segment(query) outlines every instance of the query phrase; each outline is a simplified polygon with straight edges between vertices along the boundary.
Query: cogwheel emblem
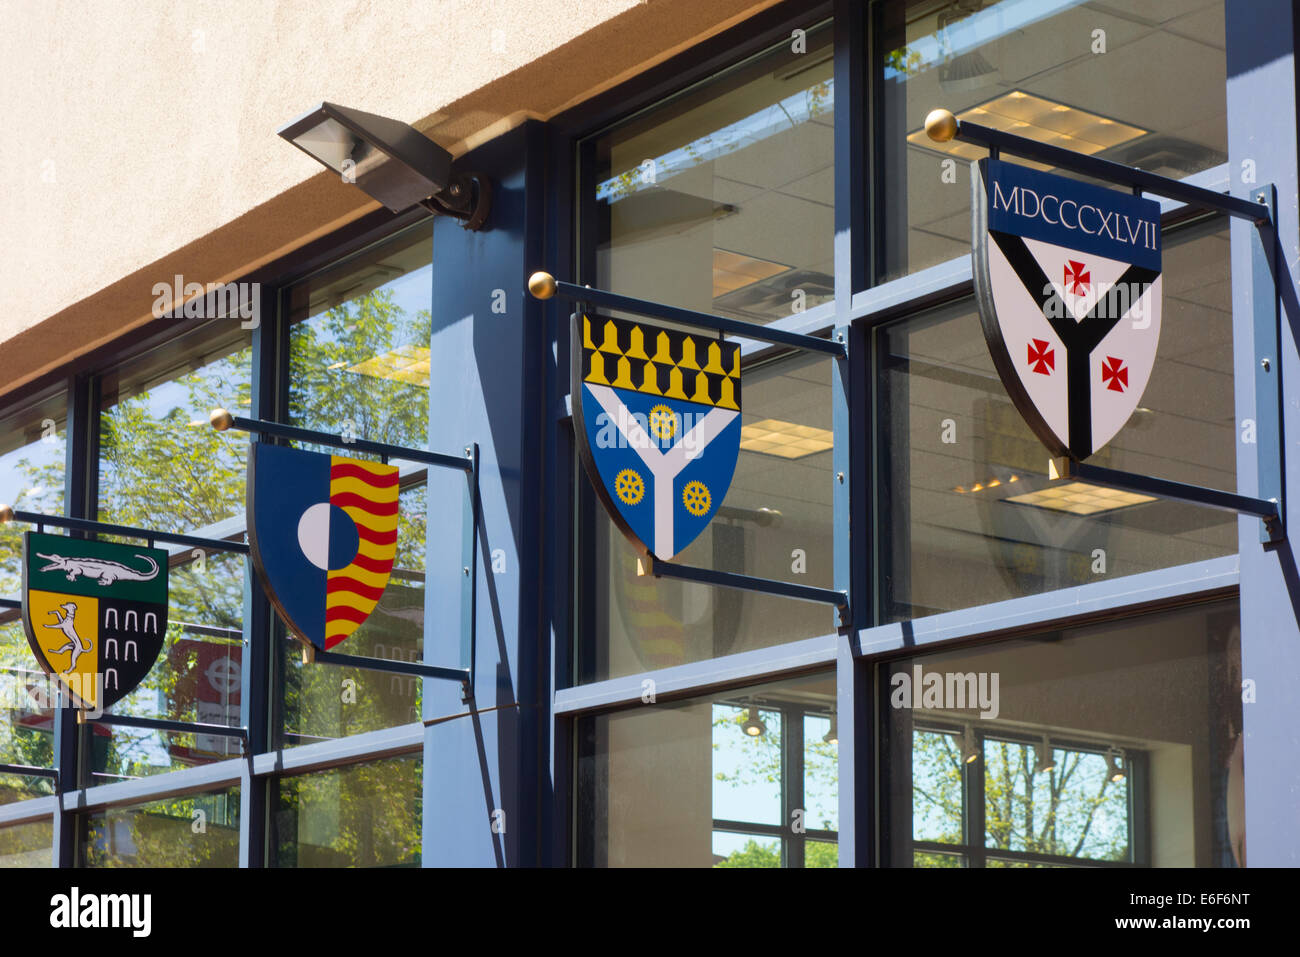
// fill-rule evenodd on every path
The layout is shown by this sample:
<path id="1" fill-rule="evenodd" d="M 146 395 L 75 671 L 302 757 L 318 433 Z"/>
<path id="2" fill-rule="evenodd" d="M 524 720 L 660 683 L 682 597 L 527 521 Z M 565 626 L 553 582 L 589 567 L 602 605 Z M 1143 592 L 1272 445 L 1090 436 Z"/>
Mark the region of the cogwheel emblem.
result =
<path id="1" fill-rule="evenodd" d="M 630 469 L 624 469 L 616 475 L 615 489 L 618 496 L 627 505 L 636 505 L 643 499 L 645 489 L 642 477 L 637 471 Z"/>
<path id="2" fill-rule="evenodd" d="M 697 517 L 702 516 L 707 513 L 711 505 L 711 495 L 706 485 L 698 481 L 691 481 L 684 487 L 682 495 L 684 505 L 688 512 Z"/>
<path id="3" fill-rule="evenodd" d="M 676 433 L 678 426 L 676 413 L 666 405 L 661 404 L 653 407 L 649 414 L 649 426 L 651 431 L 656 438 L 663 440 L 670 438 Z"/>

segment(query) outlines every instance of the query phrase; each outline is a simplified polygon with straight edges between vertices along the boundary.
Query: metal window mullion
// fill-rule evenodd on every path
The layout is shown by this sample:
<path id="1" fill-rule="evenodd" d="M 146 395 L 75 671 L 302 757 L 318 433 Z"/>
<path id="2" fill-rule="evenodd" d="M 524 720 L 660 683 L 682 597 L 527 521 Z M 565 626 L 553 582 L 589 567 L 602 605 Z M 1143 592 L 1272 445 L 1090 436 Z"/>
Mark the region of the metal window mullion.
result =
<path id="1" fill-rule="evenodd" d="M 806 866 L 806 848 L 804 832 L 795 830 L 793 824 L 795 811 L 801 812 L 801 827 L 806 831 L 807 811 L 804 781 L 805 775 L 804 722 L 802 709 L 783 707 L 781 712 L 782 720 L 782 736 L 781 759 L 783 784 L 782 789 L 783 796 L 782 807 L 784 818 L 782 830 L 785 836 L 785 863 L 787 867 L 802 868 Z"/>
<path id="2" fill-rule="evenodd" d="M 975 761 L 965 765 L 964 784 L 965 792 L 964 811 L 965 839 L 969 852 L 970 866 L 987 867 L 986 841 L 985 760 L 985 739 L 982 732 L 975 729 L 974 734 L 979 756 Z"/>
<path id="3" fill-rule="evenodd" d="M 929 645 L 1084 625 L 1090 620 L 1119 613 L 1130 614 L 1230 595 L 1240 582 L 1239 558 L 1232 555 L 1007 600 L 900 622 L 886 623 L 855 632 L 858 653 L 864 656 L 908 656 L 918 653 Z"/>
<path id="4" fill-rule="evenodd" d="M 275 680 L 279 650 L 270 603 L 255 582 L 250 559 L 244 561 L 243 635 L 240 724 L 249 731 L 245 744 L 245 757 L 269 751 L 275 740 L 273 722 L 272 689 L 280 687 Z M 251 417 L 275 418 L 280 409 L 287 376 L 282 374 L 287 357 L 284 318 L 278 308 L 280 290 L 274 286 L 262 286 L 258 313 L 266 319 L 253 330 L 251 354 Z M 251 762 L 241 762 L 239 848 L 239 867 L 246 868 L 267 866 L 268 856 L 272 781 L 254 778 Z"/>
<path id="5" fill-rule="evenodd" d="M 67 418 L 65 428 L 64 515 L 73 518 L 95 518 L 95 484 L 97 473 L 97 430 L 96 413 L 99 406 L 100 379 L 75 375 L 69 381 L 67 392 Z M 86 746 L 90 729 L 77 723 L 75 709 L 68 706 L 62 693 L 54 717 L 54 765 L 59 774 L 58 791 L 76 790 L 79 786 L 88 750 Z M 52 867 L 75 867 L 78 842 L 78 818 L 60 801 L 53 816 Z M 75 537 L 82 533 L 70 532 Z"/>

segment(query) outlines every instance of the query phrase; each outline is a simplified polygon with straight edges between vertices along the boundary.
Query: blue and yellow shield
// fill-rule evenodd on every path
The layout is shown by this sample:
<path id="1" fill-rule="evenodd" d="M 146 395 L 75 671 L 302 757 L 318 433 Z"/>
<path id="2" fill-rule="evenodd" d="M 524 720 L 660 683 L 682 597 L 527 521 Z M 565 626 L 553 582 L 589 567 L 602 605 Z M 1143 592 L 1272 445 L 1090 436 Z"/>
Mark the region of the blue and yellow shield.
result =
<path id="1" fill-rule="evenodd" d="M 617 526 L 636 546 L 665 561 L 684 550 L 709 525 L 730 486 L 738 457 L 741 425 L 740 350 L 736 343 L 624 320 L 586 315 L 574 318 L 572 334 L 572 389 L 575 430 L 583 463 L 598 494 Z"/>
<path id="2" fill-rule="evenodd" d="M 292 633 L 320 650 L 328 650 L 351 635 L 373 612 L 387 586 L 396 555 L 399 509 L 399 479 L 397 466 L 259 443 L 250 445 L 247 488 L 250 546 L 252 562 L 268 597 Z"/>

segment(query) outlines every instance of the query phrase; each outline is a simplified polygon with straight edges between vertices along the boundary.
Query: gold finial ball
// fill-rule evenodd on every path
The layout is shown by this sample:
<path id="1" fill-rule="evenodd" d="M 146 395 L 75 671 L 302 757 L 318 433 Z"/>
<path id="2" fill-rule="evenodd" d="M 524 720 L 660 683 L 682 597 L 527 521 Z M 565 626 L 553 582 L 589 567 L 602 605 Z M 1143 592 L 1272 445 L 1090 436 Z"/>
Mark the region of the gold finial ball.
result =
<path id="1" fill-rule="evenodd" d="M 0 504 L 0 524 L 6 524 L 12 521 L 14 517 L 14 513 L 12 507 L 7 504 Z"/>
<path id="2" fill-rule="evenodd" d="M 556 280 L 549 272 L 539 271 L 531 275 L 528 282 L 528 288 L 530 292 L 536 299 L 545 300 L 552 298 L 556 292 Z"/>
<path id="3" fill-rule="evenodd" d="M 233 417 L 230 412 L 222 408 L 217 408 L 212 411 L 210 415 L 210 422 L 213 428 L 218 431 L 225 431 L 233 425 Z"/>
<path id="4" fill-rule="evenodd" d="M 929 138 L 936 142 L 949 142 L 955 137 L 959 123 L 951 111 L 941 108 L 930 111 L 925 120 L 924 127 Z"/>

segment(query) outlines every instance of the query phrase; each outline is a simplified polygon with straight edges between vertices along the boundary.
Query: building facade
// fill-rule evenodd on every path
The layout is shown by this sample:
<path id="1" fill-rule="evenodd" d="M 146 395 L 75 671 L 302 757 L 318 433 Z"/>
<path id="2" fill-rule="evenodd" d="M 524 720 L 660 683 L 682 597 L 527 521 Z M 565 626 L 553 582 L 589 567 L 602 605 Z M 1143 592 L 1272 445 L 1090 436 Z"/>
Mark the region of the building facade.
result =
<path id="1" fill-rule="evenodd" d="M 21 622 L 21 520 L 0 528 L 0 864 L 77 866 L 1256 866 L 1300 863 L 1300 697 L 1300 587 L 1291 540 L 1264 545 L 1257 518 L 1052 479 L 1046 450 L 1013 407 L 986 348 L 972 294 L 970 144 L 932 142 L 921 127 L 931 109 L 1236 196 L 1276 186 L 1282 449 L 1299 440 L 1296 9 L 1282 0 L 1154 0 L 1134 6 L 1060 0 L 538 2 L 481 11 L 473 4 L 338 4 L 332 23 L 288 3 L 175 13 L 150 3 L 125 5 L 120 25 L 81 26 L 72 7 L 21 6 L 3 43 L 19 93 L 15 124 L 33 146 L 4 190 L 10 215 L 0 327 L 0 499 L 22 512 L 90 519 L 233 546 L 171 543 L 168 640 L 147 679 L 104 720 L 82 720 L 50 697 Z M 716 518 L 674 563 L 845 592 L 848 609 L 654 574 L 599 504 L 578 455 L 572 415 L 569 304 L 527 295 L 537 270 L 625 295 L 846 343 L 843 359 L 743 339 L 742 451 Z M 472 701 L 451 681 L 307 660 L 259 588 L 246 554 L 246 453 L 256 435 L 210 428 L 211 409 L 352 438 L 459 455 L 479 447 L 478 525 L 464 475 L 401 459 L 396 568 L 375 612 L 347 642 L 352 655 L 475 670 Z M 1161 198 L 1164 304 L 1159 355 L 1137 413 L 1093 463 L 1252 496 L 1261 486 L 1259 382 L 1251 224 Z M 491 216 L 478 232 L 419 206 L 394 214 L 286 145 L 274 129 L 324 99 L 407 121 L 493 185 Z M 131 725 L 130 717 L 246 729 L 242 736 Z M 177 53 L 125 70 L 125 53 L 146 47 Z M 1281 455 L 1283 519 L 1300 489 Z M 215 283 L 234 291 L 213 310 Z"/>

